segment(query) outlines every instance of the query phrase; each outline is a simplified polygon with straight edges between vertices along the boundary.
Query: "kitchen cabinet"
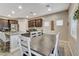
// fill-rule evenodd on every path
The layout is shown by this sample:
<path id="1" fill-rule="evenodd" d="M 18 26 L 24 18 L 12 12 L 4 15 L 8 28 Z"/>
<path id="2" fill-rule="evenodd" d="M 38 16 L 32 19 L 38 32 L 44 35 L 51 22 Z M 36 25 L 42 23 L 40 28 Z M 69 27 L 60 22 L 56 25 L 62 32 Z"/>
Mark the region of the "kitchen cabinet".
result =
<path id="1" fill-rule="evenodd" d="M 11 29 L 11 24 L 17 24 L 18 29 L 17 27 L 18 31 L 19 29 L 18 21 L 14 20 L 12 20 L 0 19 L 0 31 L 10 31 Z"/>
<path id="2" fill-rule="evenodd" d="M 11 23 L 9 24 L 18 24 L 18 21 L 14 20 L 7 20 Z"/>
<path id="3" fill-rule="evenodd" d="M 19 26 L 18 21 L 14 20 L 8 20 L 8 26 L 10 31 L 11 29 L 11 24 L 15 24 L 17 28 L 16 31 L 19 30 Z"/>
<path id="4" fill-rule="evenodd" d="M 42 19 L 36 19 L 35 22 L 35 27 L 42 27 Z"/>
<path id="5" fill-rule="evenodd" d="M 35 20 L 31 20 L 29 21 L 28 22 L 28 27 L 35 27 Z"/>
<path id="6" fill-rule="evenodd" d="M 42 19 L 36 19 L 28 21 L 28 27 L 42 27 Z"/>
<path id="7" fill-rule="evenodd" d="M 31 21 L 28 21 L 28 27 L 31 27 Z"/>
<path id="8" fill-rule="evenodd" d="M 5 46 L 6 44 L 5 48 L 6 46 L 6 51 L 10 51 L 10 41 L 6 42 Z"/>
<path id="9" fill-rule="evenodd" d="M 8 29 L 8 21 L 3 19 L 0 19 L 0 31 L 5 31 L 3 30 Z"/>
<path id="10" fill-rule="evenodd" d="M 5 42 L 1 40 L 0 39 L 1 43 L 0 46 L 1 44 L 0 50 L 1 48 L 1 51 L 5 52 L 5 51 L 9 52 L 10 50 L 10 41 Z"/>

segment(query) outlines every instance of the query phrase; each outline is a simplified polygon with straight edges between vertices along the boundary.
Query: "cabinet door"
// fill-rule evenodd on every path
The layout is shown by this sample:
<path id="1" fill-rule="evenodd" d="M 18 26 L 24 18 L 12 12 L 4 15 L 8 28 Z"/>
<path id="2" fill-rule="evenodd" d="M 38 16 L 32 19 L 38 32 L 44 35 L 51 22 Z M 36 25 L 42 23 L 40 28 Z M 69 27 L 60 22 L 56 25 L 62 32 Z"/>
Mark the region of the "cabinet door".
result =
<path id="1" fill-rule="evenodd" d="M 35 27 L 39 27 L 39 23 L 37 19 L 35 21 Z"/>
<path id="2" fill-rule="evenodd" d="M 31 20 L 29 21 L 28 22 L 28 27 L 35 27 L 35 20 Z"/>
<path id="3" fill-rule="evenodd" d="M 32 27 L 32 21 L 30 21 L 29 25 L 30 23 L 30 27 Z"/>
<path id="4" fill-rule="evenodd" d="M 18 24 L 18 21 L 14 20 L 9 20 L 10 24 Z"/>
<path id="5" fill-rule="evenodd" d="M 28 21 L 28 27 L 42 27 L 42 19 L 36 19 Z"/>
<path id="6" fill-rule="evenodd" d="M 30 22 L 29 20 L 28 23 L 28 27 L 31 27 Z"/>
<path id="7" fill-rule="evenodd" d="M 39 27 L 42 27 L 42 19 L 39 19 L 39 24 L 40 22 Z"/>
<path id="8" fill-rule="evenodd" d="M 35 27 L 35 20 L 31 20 L 32 27 Z"/>
<path id="9" fill-rule="evenodd" d="M 42 19 L 36 19 L 35 24 L 36 27 L 42 27 Z"/>

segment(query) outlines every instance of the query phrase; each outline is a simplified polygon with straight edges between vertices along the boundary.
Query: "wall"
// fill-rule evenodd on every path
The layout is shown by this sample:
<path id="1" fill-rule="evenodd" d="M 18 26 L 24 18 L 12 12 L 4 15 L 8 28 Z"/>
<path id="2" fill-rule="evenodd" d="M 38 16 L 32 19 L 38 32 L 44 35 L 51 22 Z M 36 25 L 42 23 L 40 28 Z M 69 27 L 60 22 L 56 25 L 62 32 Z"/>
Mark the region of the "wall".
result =
<path id="1" fill-rule="evenodd" d="M 78 35 L 77 39 L 76 39 L 71 36 L 71 34 L 70 34 L 70 28 L 72 27 L 70 25 L 72 24 L 70 23 L 71 21 L 70 20 L 71 20 L 76 9 L 77 9 L 78 6 L 78 4 L 71 4 L 69 9 L 69 24 L 70 24 L 69 26 L 69 32 L 68 33 L 69 33 L 69 42 L 70 42 L 70 47 L 73 55 L 77 56 L 77 55 L 79 55 L 79 39 L 78 38 L 79 38 L 79 27 L 77 32 L 77 35 Z M 79 21 L 78 24 L 79 24 Z M 77 26 L 78 27 L 78 26 Z"/>
<path id="2" fill-rule="evenodd" d="M 66 41 L 68 40 L 68 35 L 67 37 L 68 33 L 68 28 L 67 24 L 68 18 L 68 11 L 61 11 L 63 12 L 59 12 L 54 14 L 47 15 L 42 17 L 43 19 L 43 27 L 39 28 L 41 27 L 37 28 L 39 30 L 43 30 L 44 33 L 49 34 L 53 34 L 59 32 L 61 32 L 61 40 Z M 44 26 L 44 23 L 47 22 L 51 23 L 52 20 L 57 21 L 55 20 L 59 20 L 62 19 L 63 21 L 63 26 L 61 27 L 57 27 L 55 22 L 54 24 L 55 26 L 54 25 L 55 29 L 55 31 L 51 31 L 51 25 L 49 23 L 49 26 Z M 28 20 L 24 19 L 18 21 L 19 23 L 19 31 L 21 31 L 26 32 L 24 31 L 28 30 Z"/>
<path id="3" fill-rule="evenodd" d="M 49 15 L 43 17 L 43 32 L 46 33 L 51 34 L 59 32 L 61 32 L 61 39 L 65 41 L 69 40 L 68 39 L 68 35 L 67 37 L 68 33 L 68 28 L 67 24 L 68 20 L 68 11 L 65 11 L 61 12 Z M 54 23 L 55 31 L 51 31 L 51 25 L 49 23 L 49 26 L 44 26 L 44 23 L 47 22 L 51 23 L 52 19 L 54 21 L 59 20 L 62 19 L 63 21 L 63 26 L 62 27 L 56 26 L 56 22 Z"/>
<path id="4" fill-rule="evenodd" d="M 20 19 L 19 21 L 18 19 L 19 27 L 19 31 L 23 32 L 27 32 L 25 31 L 28 30 L 28 20 L 26 19 Z"/>

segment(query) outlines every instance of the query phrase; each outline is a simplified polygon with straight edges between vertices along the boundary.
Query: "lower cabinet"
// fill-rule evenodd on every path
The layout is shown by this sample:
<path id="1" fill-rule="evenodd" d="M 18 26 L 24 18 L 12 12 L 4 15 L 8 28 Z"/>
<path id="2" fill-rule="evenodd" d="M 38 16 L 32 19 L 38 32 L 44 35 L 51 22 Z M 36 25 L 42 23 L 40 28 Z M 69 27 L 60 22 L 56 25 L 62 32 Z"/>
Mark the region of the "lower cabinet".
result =
<path id="1" fill-rule="evenodd" d="M 1 51 L 8 52 L 10 51 L 10 41 L 5 42 L 1 41 L 0 48 Z"/>
<path id="2" fill-rule="evenodd" d="M 10 41 L 9 41 L 5 43 L 5 50 L 9 52 L 10 50 Z"/>

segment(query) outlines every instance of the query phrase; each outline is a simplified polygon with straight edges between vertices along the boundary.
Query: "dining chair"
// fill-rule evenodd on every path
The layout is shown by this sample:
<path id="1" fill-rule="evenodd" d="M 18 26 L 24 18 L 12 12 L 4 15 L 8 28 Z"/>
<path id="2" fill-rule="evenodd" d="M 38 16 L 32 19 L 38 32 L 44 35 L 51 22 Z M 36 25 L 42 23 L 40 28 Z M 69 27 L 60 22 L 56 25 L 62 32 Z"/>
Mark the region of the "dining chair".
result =
<path id="1" fill-rule="evenodd" d="M 59 49 L 59 44 L 60 36 L 60 32 L 56 34 L 56 36 L 55 47 L 53 49 L 53 53 L 50 54 L 50 56 L 58 56 L 59 54 L 58 55 Z"/>
<path id="2" fill-rule="evenodd" d="M 31 52 L 30 45 L 30 41 L 31 39 L 27 37 L 22 36 L 18 36 L 20 37 L 20 42 L 19 40 L 21 49 L 22 54 L 25 53 L 26 49 L 28 53 L 28 54 L 26 55 L 31 56 Z M 27 46 L 27 49 L 26 47 L 24 51 L 24 47 L 26 46 Z"/>

